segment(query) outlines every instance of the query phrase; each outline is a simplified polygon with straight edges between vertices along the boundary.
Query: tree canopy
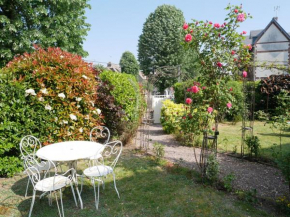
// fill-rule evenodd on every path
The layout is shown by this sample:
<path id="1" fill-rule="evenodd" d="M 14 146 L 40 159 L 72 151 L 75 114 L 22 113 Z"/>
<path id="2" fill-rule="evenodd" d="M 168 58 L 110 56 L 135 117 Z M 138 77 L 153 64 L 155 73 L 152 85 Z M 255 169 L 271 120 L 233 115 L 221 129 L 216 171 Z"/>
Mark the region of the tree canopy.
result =
<path id="1" fill-rule="evenodd" d="M 177 66 L 182 63 L 184 50 L 180 42 L 182 40 L 181 31 L 180 31 L 184 22 L 184 17 L 182 11 L 173 6 L 167 5 L 163 5 L 158 7 L 154 12 L 149 15 L 143 26 L 143 30 L 140 36 L 138 46 L 138 58 L 140 66 L 146 76 L 155 69 L 159 67 L 168 66 Z M 169 79 L 165 77 L 159 81 L 162 82 L 166 79 Z"/>
<path id="2" fill-rule="evenodd" d="M 139 71 L 139 65 L 135 57 L 131 52 L 127 51 L 125 51 L 122 55 L 122 56 L 120 60 L 121 71 L 128 74 L 133 74 L 131 75 L 137 76 Z"/>
<path id="3" fill-rule="evenodd" d="M 86 8 L 90 8 L 90 4 L 87 4 L 88 0 L 47 0 L 43 1 L 21 0 L 0 0 L 0 67 L 4 66 L 9 61 L 16 55 L 33 51 L 33 44 L 38 44 L 44 48 L 51 47 L 59 47 L 64 50 L 83 56 L 87 56 L 89 54 L 82 48 L 84 37 L 87 35 L 90 25 L 85 22 L 86 17 L 84 16 Z"/>

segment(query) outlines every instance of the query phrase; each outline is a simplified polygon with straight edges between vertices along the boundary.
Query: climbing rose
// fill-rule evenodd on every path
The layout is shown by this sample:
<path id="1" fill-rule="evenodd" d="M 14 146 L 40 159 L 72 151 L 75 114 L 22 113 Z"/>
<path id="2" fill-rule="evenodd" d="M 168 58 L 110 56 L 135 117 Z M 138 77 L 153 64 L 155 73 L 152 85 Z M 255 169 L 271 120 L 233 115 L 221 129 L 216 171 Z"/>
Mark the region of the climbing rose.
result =
<path id="1" fill-rule="evenodd" d="M 192 103 L 192 99 L 191 98 L 187 98 L 186 101 L 187 104 L 191 104 Z"/>
<path id="2" fill-rule="evenodd" d="M 243 71 L 242 75 L 245 79 L 247 76 L 247 72 L 245 71 Z"/>
<path id="3" fill-rule="evenodd" d="M 192 39 L 192 38 L 191 34 L 186 34 L 185 39 L 186 42 L 190 42 Z"/>
<path id="4" fill-rule="evenodd" d="M 227 107 L 229 110 L 232 106 L 232 105 L 229 101 L 229 103 L 227 103 Z"/>
<path id="5" fill-rule="evenodd" d="M 239 13 L 241 14 L 238 14 L 237 19 L 238 22 L 243 22 L 245 19 L 245 15 L 243 13 Z"/>
<path id="6" fill-rule="evenodd" d="M 237 13 L 238 13 L 238 9 L 235 9 L 234 12 Z"/>
<path id="7" fill-rule="evenodd" d="M 234 55 L 235 53 L 234 49 L 233 51 L 232 49 L 231 54 Z"/>
<path id="8" fill-rule="evenodd" d="M 197 86 L 193 86 L 191 89 L 193 90 L 190 90 L 194 93 L 198 93 L 199 92 L 199 88 Z"/>
<path id="9" fill-rule="evenodd" d="M 229 90 L 229 91 L 233 91 L 233 90 L 232 86 Z"/>
<path id="10" fill-rule="evenodd" d="M 203 86 L 202 89 L 205 90 L 206 88 L 206 86 Z"/>
<path id="11" fill-rule="evenodd" d="M 253 45 L 249 44 L 247 46 L 249 50 L 252 50 L 252 46 Z"/>
<path id="12" fill-rule="evenodd" d="M 188 27 L 188 24 L 186 23 L 184 23 L 183 28 L 185 31 Z"/>
<path id="13" fill-rule="evenodd" d="M 245 31 L 243 31 L 242 34 L 247 34 L 247 32 Z"/>
<path id="14" fill-rule="evenodd" d="M 209 112 L 207 113 L 212 113 L 213 109 L 212 107 L 208 107 L 207 111 Z"/>
<path id="15" fill-rule="evenodd" d="M 209 24 L 211 25 L 212 23 L 210 20 Z"/>
<path id="16" fill-rule="evenodd" d="M 220 28 L 220 24 L 219 23 L 215 23 L 214 26 L 216 28 Z"/>
<path id="17" fill-rule="evenodd" d="M 219 67 L 222 67 L 223 66 L 222 63 L 218 62 L 217 63 L 216 65 Z"/>

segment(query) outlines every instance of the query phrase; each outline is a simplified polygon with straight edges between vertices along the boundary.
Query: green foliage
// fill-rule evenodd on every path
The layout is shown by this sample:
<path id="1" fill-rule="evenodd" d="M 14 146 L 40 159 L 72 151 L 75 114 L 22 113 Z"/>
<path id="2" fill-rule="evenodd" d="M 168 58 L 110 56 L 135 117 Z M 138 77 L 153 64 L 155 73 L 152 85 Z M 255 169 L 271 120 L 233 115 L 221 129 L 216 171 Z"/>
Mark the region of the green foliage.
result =
<path id="1" fill-rule="evenodd" d="M 223 178 L 223 182 L 225 189 L 229 192 L 231 192 L 233 187 L 232 185 L 234 180 L 236 179 L 235 175 L 232 171 L 232 173 L 228 174 Z"/>
<path id="2" fill-rule="evenodd" d="M 255 114 L 255 119 L 261 121 L 268 121 L 269 119 L 269 114 L 264 112 L 263 110 L 259 110 L 253 114 Z"/>
<path id="3" fill-rule="evenodd" d="M 146 104 L 144 99 L 141 93 L 141 88 L 137 82 L 135 76 L 123 73 L 118 73 L 110 71 L 105 71 L 100 74 L 101 83 L 98 88 L 98 94 L 96 104 L 101 110 L 105 117 L 105 125 L 109 127 L 113 134 L 121 136 L 123 134 L 124 139 L 120 138 L 124 141 L 131 137 L 134 133 L 134 131 L 138 126 L 138 124 L 144 110 Z"/>
<path id="4" fill-rule="evenodd" d="M 258 202 L 257 197 L 257 191 L 256 189 L 252 189 L 248 191 L 238 190 L 235 192 L 239 199 L 245 201 L 249 203 L 256 203 Z"/>
<path id="5" fill-rule="evenodd" d="M 160 118 L 163 129 L 166 133 L 179 133 L 181 129 L 180 124 L 181 120 L 181 116 L 184 112 L 184 105 L 180 104 L 176 104 L 170 100 L 164 100 L 163 103 L 161 110 L 161 118 Z"/>
<path id="6" fill-rule="evenodd" d="M 252 157 L 254 154 L 255 158 L 256 156 L 257 158 L 260 151 L 260 142 L 258 137 L 257 136 L 253 136 L 251 137 L 247 137 L 245 140 L 245 142 L 249 151 L 250 158 L 251 157 Z"/>
<path id="7" fill-rule="evenodd" d="M 139 65 L 135 57 L 131 52 L 127 51 L 123 53 L 120 60 L 121 71 L 124 73 L 131 74 L 135 76 L 137 76 L 139 72 Z"/>
<path id="8" fill-rule="evenodd" d="M 276 161 L 276 162 L 278 166 L 281 170 L 283 175 L 288 183 L 289 189 L 289 193 L 290 191 L 290 153 L 286 153 L 288 154 L 283 154 L 282 156 L 277 158 Z"/>
<path id="9" fill-rule="evenodd" d="M 181 43 L 180 45 L 181 37 L 181 33 L 179 30 L 184 22 L 184 17 L 182 11 L 173 6 L 167 5 L 163 5 L 158 7 L 154 12 L 150 14 L 143 26 L 142 34 L 140 36 L 138 46 L 138 58 L 140 66 L 146 76 L 155 69 L 159 67 L 166 66 L 176 66 L 181 64 L 183 60 L 184 53 Z M 162 76 L 155 85 L 161 90 L 164 90 L 165 88 L 170 86 L 177 81 L 176 78 L 171 78 L 168 76 Z M 165 85 L 166 80 L 166 87 Z"/>
<path id="10" fill-rule="evenodd" d="M 156 156 L 157 161 L 159 162 L 161 158 L 163 158 L 165 153 L 165 149 L 164 151 L 165 146 L 163 144 L 156 142 L 154 142 L 153 146 L 153 150 Z"/>
<path id="11" fill-rule="evenodd" d="M 209 181 L 214 182 L 218 180 L 219 166 L 219 162 L 217 160 L 216 155 L 215 153 L 212 153 L 208 156 L 207 160 L 206 173 L 206 177 Z"/>
<path id="12" fill-rule="evenodd" d="M 22 167 L 23 163 L 21 159 L 18 157 L 10 156 L 0 157 L 0 177 L 12 177 L 14 174 L 22 171 Z"/>
<path id="13" fill-rule="evenodd" d="M 68 0 L 56 1 L 52 0 L 44 1 L 32 1 L 14 0 L 13 3 L 9 0 L 0 0 L 0 54 L 0 67 L 4 66 L 9 61 L 16 55 L 22 54 L 25 52 L 33 52 L 33 44 L 35 43 L 45 48 L 52 46 L 55 47 L 59 47 L 70 52 L 85 56 L 89 54 L 83 50 L 82 45 L 90 25 L 85 22 L 86 17 L 84 16 L 86 8 L 90 8 L 90 5 L 87 4 L 88 0 Z"/>
<path id="14" fill-rule="evenodd" d="M 276 200 L 276 204 L 277 208 L 279 211 L 280 212 L 286 214 L 288 217 L 290 214 L 290 203 L 289 199 L 285 196 L 281 196 L 283 197 L 278 197 Z"/>
<path id="15" fill-rule="evenodd" d="M 50 48 L 46 51 L 37 47 L 35 52 L 31 54 L 25 54 L 16 58 L 7 65 L 2 71 L 0 75 L 0 108 L 1 112 L 0 119 L 0 159 L 15 157 L 19 157 L 19 143 L 22 137 L 26 135 L 33 135 L 39 138 L 44 145 L 59 141 L 70 140 L 87 140 L 92 127 L 100 124 L 100 117 L 97 110 L 93 104 L 96 97 L 96 90 L 95 72 L 91 66 L 82 60 L 80 56 L 73 55 L 58 48 Z M 19 162 L 11 158 L 11 169 L 17 168 Z M 9 171 L 9 173 L 0 175 L 12 175 L 14 171 Z"/>

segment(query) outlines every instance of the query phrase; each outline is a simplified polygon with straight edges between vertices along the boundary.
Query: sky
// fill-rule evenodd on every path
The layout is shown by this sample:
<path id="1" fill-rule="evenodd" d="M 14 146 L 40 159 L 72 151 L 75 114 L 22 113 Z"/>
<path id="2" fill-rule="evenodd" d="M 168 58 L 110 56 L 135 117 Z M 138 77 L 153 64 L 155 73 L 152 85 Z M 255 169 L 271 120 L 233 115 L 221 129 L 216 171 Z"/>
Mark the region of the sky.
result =
<path id="1" fill-rule="evenodd" d="M 212 21 L 214 23 L 223 23 L 227 13 L 224 9 L 229 3 L 233 5 L 238 5 L 242 4 L 244 11 L 251 14 L 254 18 L 245 20 L 241 25 L 237 31 L 245 31 L 249 34 L 251 30 L 264 29 L 277 13 L 278 19 L 278 23 L 283 27 L 285 31 L 290 32 L 290 0 L 90 0 L 89 3 L 92 8 L 86 10 L 87 23 L 91 24 L 91 28 L 84 42 L 84 48 L 90 55 L 84 59 L 93 63 L 106 65 L 106 63 L 110 62 L 118 64 L 123 52 L 128 51 L 132 52 L 137 60 L 138 44 L 139 37 L 142 33 L 143 25 L 150 13 L 154 12 L 157 7 L 164 4 L 173 5 L 183 12 L 186 22 L 191 22 L 191 19 Z M 279 6 L 279 10 L 275 13 L 274 8 Z"/>

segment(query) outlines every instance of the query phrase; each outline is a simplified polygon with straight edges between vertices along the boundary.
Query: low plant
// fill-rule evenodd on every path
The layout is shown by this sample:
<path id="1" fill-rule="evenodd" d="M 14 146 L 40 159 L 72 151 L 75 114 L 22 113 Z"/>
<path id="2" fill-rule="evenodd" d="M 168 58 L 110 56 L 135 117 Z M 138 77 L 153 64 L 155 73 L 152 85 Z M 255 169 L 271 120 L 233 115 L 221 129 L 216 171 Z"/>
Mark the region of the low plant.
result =
<path id="1" fill-rule="evenodd" d="M 288 200 L 286 196 L 281 196 L 283 197 L 278 197 L 276 200 L 276 204 L 277 208 L 280 212 L 285 214 L 290 215 L 290 203 L 289 198 Z"/>
<path id="2" fill-rule="evenodd" d="M 260 142 L 258 137 L 257 136 L 253 136 L 251 137 L 247 137 L 245 140 L 245 142 L 248 148 L 249 152 L 249 156 L 252 157 L 254 155 L 255 157 L 259 157 L 258 156 L 260 149 Z"/>
<path id="3" fill-rule="evenodd" d="M 164 157 L 165 152 L 164 148 L 166 147 L 162 144 L 157 142 L 156 141 L 153 145 L 153 152 L 155 153 L 156 159 L 158 162 Z"/>
<path id="4" fill-rule="evenodd" d="M 277 158 L 276 161 L 276 162 L 278 166 L 281 170 L 283 175 L 288 183 L 289 196 L 290 194 L 290 153 L 287 153 L 283 155 L 282 156 Z"/>
<path id="5" fill-rule="evenodd" d="M 252 189 L 248 191 L 240 190 L 238 190 L 235 192 L 239 199 L 250 203 L 257 203 L 258 199 L 257 201 L 257 191 L 256 189 Z"/>
<path id="6" fill-rule="evenodd" d="M 206 173 L 206 177 L 209 181 L 213 182 L 217 181 L 218 177 L 219 169 L 219 162 L 217 160 L 216 155 L 215 153 L 211 153 L 208 157 L 207 160 Z"/>
<path id="7" fill-rule="evenodd" d="M 225 189 L 229 192 L 231 192 L 233 188 L 233 182 L 236 178 L 235 174 L 232 172 L 228 174 L 223 178 L 223 184 Z"/>

